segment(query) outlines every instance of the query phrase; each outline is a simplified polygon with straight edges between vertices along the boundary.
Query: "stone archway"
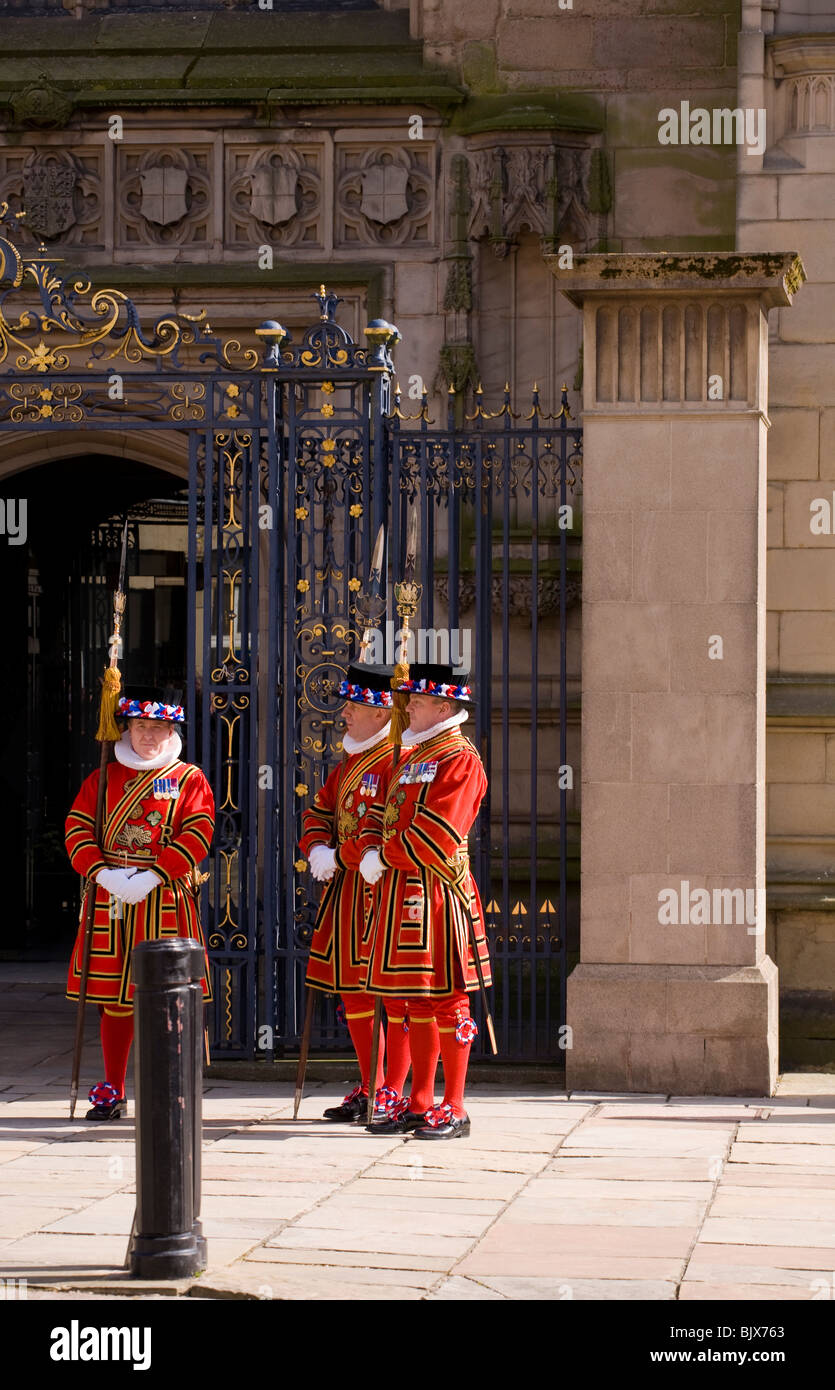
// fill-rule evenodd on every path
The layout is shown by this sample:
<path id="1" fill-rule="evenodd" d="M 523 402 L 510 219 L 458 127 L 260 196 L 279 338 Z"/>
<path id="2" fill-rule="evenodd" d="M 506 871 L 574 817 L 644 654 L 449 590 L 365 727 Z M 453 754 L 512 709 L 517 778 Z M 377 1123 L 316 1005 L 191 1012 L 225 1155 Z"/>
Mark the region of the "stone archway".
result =
<path id="1" fill-rule="evenodd" d="M 14 952 L 23 946 L 41 952 L 59 951 L 73 924 L 77 886 L 63 851 L 63 822 L 72 792 L 94 753 L 87 706 L 94 703 L 105 618 L 99 612 L 114 560 L 107 547 L 108 518 L 133 515 L 134 540 L 143 532 L 141 564 L 134 563 L 127 642 L 143 652 L 143 661 L 155 669 L 132 674 L 135 681 L 150 678 L 180 650 L 184 661 L 186 503 L 176 501 L 188 483 L 188 442 L 172 432 L 68 430 L 22 431 L 0 436 L 0 494 L 5 534 L 0 534 L 0 583 L 6 619 L 4 649 L 19 694 L 9 705 L 0 738 L 0 782 L 7 807 L 8 887 L 12 907 L 0 938 L 0 952 Z M 181 510 L 180 536 L 173 534 Z"/>

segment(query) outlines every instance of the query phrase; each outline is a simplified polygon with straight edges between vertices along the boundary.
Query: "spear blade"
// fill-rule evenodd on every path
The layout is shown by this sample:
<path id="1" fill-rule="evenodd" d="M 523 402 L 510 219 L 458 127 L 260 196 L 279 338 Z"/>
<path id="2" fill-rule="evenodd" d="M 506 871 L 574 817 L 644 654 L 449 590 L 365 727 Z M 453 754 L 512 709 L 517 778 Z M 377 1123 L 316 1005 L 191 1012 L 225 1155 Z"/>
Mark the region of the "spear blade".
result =
<path id="1" fill-rule="evenodd" d="M 404 571 L 404 581 L 413 582 L 417 560 L 418 514 L 417 505 L 413 504 L 410 509 L 407 537 Z"/>
<path id="2" fill-rule="evenodd" d="M 367 653 L 374 640 L 374 633 L 386 609 L 386 602 L 381 592 L 383 558 L 385 546 L 385 529 L 382 524 L 378 531 L 370 566 L 367 586 L 362 595 L 358 595 L 355 604 L 357 613 L 363 624 L 363 632 L 360 649 L 357 660 L 359 664 L 365 664 L 369 659 Z"/>
<path id="3" fill-rule="evenodd" d="M 371 561 L 368 590 L 368 594 L 379 595 L 380 591 L 383 557 L 385 541 L 385 528 L 382 524 L 379 528 Z"/>

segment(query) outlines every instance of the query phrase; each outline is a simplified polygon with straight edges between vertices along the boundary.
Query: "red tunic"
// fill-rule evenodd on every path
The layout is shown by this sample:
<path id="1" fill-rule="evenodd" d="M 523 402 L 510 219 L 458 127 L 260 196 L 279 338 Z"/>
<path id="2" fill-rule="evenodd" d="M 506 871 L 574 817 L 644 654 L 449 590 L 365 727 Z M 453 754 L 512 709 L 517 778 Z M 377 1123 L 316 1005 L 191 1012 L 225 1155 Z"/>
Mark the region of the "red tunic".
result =
<path id="1" fill-rule="evenodd" d="M 370 847 L 373 830 L 384 862 L 391 867 L 378 882 L 374 897 L 373 934 L 366 988 L 373 993 L 404 996 L 442 996 L 462 988 L 470 993 L 479 987 L 469 936 L 469 921 L 473 925 L 486 985 L 492 982 L 479 893 L 470 871 L 467 838 L 488 784 L 482 763 L 472 743 L 454 726 L 406 751 L 390 781 L 383 810 L 366 834 L 363 850 Z M 417 780 L 420 764 L 428 764 L 423 780 Z"/>
<path id="2" fill-rule="evenodd" d="M 214 827 L 214 800 L 210 786 L 200 769 L 177 760 L 164 767 L 142 772 L 115 762 L 108 764 L 101 850 L 96 842 L 94 832 L 99 771 L 85 779 L 66 820 L 65 841 L 73 868 L 87 880 L 82 897 L 80 924 L 69 968 L 67 997 L 78 999 L 88 892 L 92 887 L 96 893 L 87 998 L 94 1002 L 130 1007 L 134 991 L 131 968 L 131 950 L 138 942 L 168 937 L 192 937 L 206 947 L 199 920 L 197 893 L 190 876 L 209 852 Z M 157 872 L 164 881 L 137 904 L 120 903 L 122 917 L 111 916 L 109 893 L 93 881 L 97 872 L 104 867 L 138 866 Z M 178 780 L 179 795 L 164 799 L 154 798 L 153 781 L 162 777 Z M 207 960 L 203 983 L 205 998 L 212 999 Z"/>
<path id="3" fill-rule="evenodd" d="M 380 818 L 387 783 L 392 771 L 393 745 L 385 740 L 366 751 L 350 755 L 330 775 L 303 816 L 302 852 L 308 856 L 316 843 L 336 848 L 336 872 L 326 885 L 320 904 L 311 945 L 306 979 L 308 985 L 327 992 L 348 993 L 364 991 L 368 957 L 367 919 L 373 893 L 357 870 L 363 853 L 376 842 L 365 843 L 364 822 Z"/>

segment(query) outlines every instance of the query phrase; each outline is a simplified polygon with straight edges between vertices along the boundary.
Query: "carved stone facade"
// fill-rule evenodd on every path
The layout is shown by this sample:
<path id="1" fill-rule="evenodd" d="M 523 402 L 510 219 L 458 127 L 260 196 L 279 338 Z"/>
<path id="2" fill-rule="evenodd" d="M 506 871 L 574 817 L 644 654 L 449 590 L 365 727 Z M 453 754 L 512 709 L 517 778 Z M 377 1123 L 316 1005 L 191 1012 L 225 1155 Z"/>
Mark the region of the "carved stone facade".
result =
<path id="1" fill-rule="evenodd" d="M 335 242 L 337 246 L 376 245 L 432 245 L 435 235 L 435 187 L 431 147 L 425 144 L 372 146 L 357 144 L 338 145 L 335 163 Z"/>
<path id="2" fill-rule="evenodd" d="M 180 246 L 191 243 L 206 243 L 210 237 L 212 151 L 210 146 L 183 145 L 158 148 L 121 148 L 118 155 L 119 171 L 115 240 L 118 246 Z"/>
<path id="3" fill-rule="evenodd" d="M 102 245 L 103 191 L 103 150 L 94 148 L 56 149 L 7 148 L 0 150 L 0 201 L 8 201 L 14 208 L 26 210 L 21 240 L 32 239 L 49 243 L 59 239 L 64 244 L 94 248 Z"/>
<path id="4" fill-rule="evenodd" d="M 225 150 L 227 198 L 224 240 L 229 247 L 260 245 L 266 242 L 278 245 L 321 249 L 324 244 L 322 173 L 324 146 L 287 141 L 271 147 L 227 145 Z"/>

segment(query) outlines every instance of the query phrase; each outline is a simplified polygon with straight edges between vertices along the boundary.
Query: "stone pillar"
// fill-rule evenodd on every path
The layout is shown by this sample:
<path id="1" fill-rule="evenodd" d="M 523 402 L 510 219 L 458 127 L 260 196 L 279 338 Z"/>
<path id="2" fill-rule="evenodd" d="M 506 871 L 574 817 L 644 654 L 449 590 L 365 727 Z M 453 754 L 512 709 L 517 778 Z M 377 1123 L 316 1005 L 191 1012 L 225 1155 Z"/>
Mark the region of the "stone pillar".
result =
<path id="1" fill-rule="evenodd" d="M 764 948 L 765 561 L 768 308 L 789 304 L 805 273 L 794 254 L 700 254 L 577 256 L 570 272 L 550 261 L 560 287 L 584 314 L 584 483 L 582 702 L 581 960 L 568 980 L 568 1020 L 574 1035 L 567 1057 L 567 1084 L 571 1089 L 702 1094 L 772 1094 L 777 1074 L 777 970 Z"/>

